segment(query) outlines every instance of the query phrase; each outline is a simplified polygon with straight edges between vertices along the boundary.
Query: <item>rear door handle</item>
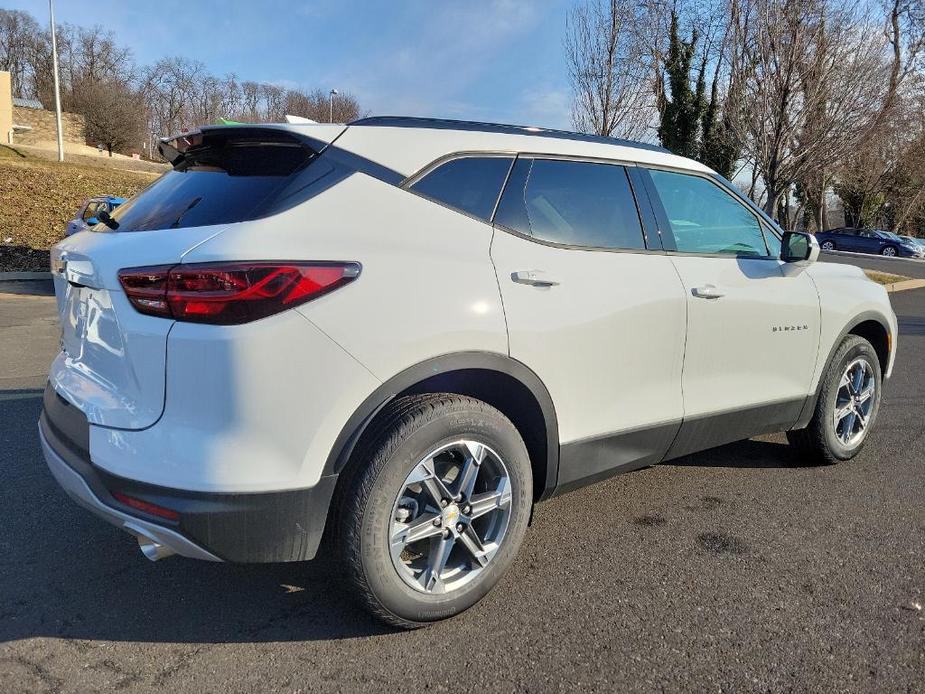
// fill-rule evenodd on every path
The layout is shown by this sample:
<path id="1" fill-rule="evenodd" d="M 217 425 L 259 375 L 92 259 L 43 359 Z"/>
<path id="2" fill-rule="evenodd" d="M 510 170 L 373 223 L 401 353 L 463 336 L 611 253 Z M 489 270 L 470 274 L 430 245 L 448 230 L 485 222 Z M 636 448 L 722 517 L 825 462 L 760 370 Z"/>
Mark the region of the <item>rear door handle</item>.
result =
<path id="1" fill-rule="evenodd" d="M 528 271 L 518 271 L 511 274 L 512 281 L 521 284 L 538 287 L 549 287 L 558 285 L 558 282 L 549 278 L 545 272 L 537 270 L 532 270 Z"/>
<path id="2" fill-rule="evenodd" d="M 697 297 L 707 299 L 717 299 L 724 296 L 724 292 L 720 291 L 714 285 L 709 284 L 692 289 L 692 294 Z"/>

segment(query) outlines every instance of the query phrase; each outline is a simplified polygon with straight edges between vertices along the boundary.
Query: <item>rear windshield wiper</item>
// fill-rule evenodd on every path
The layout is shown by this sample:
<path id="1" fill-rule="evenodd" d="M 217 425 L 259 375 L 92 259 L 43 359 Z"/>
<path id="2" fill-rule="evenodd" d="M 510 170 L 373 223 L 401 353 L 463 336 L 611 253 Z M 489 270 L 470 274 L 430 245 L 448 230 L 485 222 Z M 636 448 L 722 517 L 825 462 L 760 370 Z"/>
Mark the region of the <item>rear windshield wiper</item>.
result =
<path id="1" fill-rule="evenodd" d="M 102 209 L 97 215 L 98 219 L 108 227 L 113 230 L 117 230 L 119 228 L 119 224 L 116 220 L 112 218 L 108 211 Z"/>

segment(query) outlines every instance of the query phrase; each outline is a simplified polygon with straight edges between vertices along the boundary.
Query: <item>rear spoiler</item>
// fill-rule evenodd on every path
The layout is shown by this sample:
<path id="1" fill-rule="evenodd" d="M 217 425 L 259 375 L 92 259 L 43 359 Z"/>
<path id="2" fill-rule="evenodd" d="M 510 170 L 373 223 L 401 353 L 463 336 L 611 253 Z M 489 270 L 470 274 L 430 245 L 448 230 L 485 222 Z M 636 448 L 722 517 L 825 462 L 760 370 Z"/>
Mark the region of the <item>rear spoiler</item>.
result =
<path id="1" fill-rule="evenodd" d="M 311 124 L 228 124 L 203 127 L 160 139 L 158 145 L 158 150 L 162 157 L 175 167 L 187 160 L 189 154 L 209 144 L 210 140 L 233 139 L 253 143 L 264 142 L 269 145 L 282 146 L 300 146 L 318 155 L 345 131 L 347 126 L 341 125 Z"/>

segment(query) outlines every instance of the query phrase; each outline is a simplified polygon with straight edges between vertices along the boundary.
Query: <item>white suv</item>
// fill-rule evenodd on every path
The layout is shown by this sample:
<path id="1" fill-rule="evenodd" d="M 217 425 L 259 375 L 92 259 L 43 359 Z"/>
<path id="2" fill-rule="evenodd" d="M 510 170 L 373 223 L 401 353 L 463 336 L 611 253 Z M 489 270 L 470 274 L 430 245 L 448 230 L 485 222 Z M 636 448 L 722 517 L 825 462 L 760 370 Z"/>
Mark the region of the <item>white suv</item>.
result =
<path id="1" fill-rule="evenodd" d="M 408 628 L 457 614 L 483 597 L 510 566 L 522 542 L 535 502 L 602 478 L 765 432 L 788 431 L 796 463 L 845 461 L 859 452 L 877 415 L 882 382 L 893 366 L 897 325 L 885 291 L 852 266 L 813 263 L 819 251 L 812 236 L 785 233 L 727 182 L 702 165 L 649 145 L 534 128 L 407 118 L 370 118 L 347 125 L 214 126 L 161 144 L 174 168 L 94 227 L 62 241 L 51 254 L 64 339 L 52 367 L 39 428 L 45 457 L 56 479 L 81 504 L 136 536 L 145 555 L 155 560 L 173 553 L 208 560 L 271 562 L 312 559 L 323 545 L 342 554 L 358 595 L 384 621 Z"/>

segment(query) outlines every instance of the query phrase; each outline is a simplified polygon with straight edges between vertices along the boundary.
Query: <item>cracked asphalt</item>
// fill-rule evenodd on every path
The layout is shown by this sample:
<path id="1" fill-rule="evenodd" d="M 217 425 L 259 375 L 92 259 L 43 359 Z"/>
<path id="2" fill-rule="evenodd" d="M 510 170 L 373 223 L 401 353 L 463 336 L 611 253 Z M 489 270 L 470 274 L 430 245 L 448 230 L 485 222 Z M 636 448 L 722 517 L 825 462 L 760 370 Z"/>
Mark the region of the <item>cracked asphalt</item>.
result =
<path id="1" fill-rule="evenodd" d="M 411 633 L 390 632 L 354 606 L 336 563 L 324 560 L 304 564 L 245 566 L 201 563 L 176 557 L 153 564 L 141 557 L 133 539 L 80 509 L 59 490 L 43 464 L 36 436 L 41 388 L 58 340 L 51 299 L 31 296 L 0 297 L 0 692 L 164 691 L 223 692 L 266 691 L 738 691 L 924 691 L 925 680 L 925 289 L 892 295 L 901 326 L 898 360 L 875 431 L 859 459 L 834 467 L 800 467 L 780 434 L 746 441 L 612 479 L 540 505 L 515 568 L 486 600 L 456 619 Z"/>

